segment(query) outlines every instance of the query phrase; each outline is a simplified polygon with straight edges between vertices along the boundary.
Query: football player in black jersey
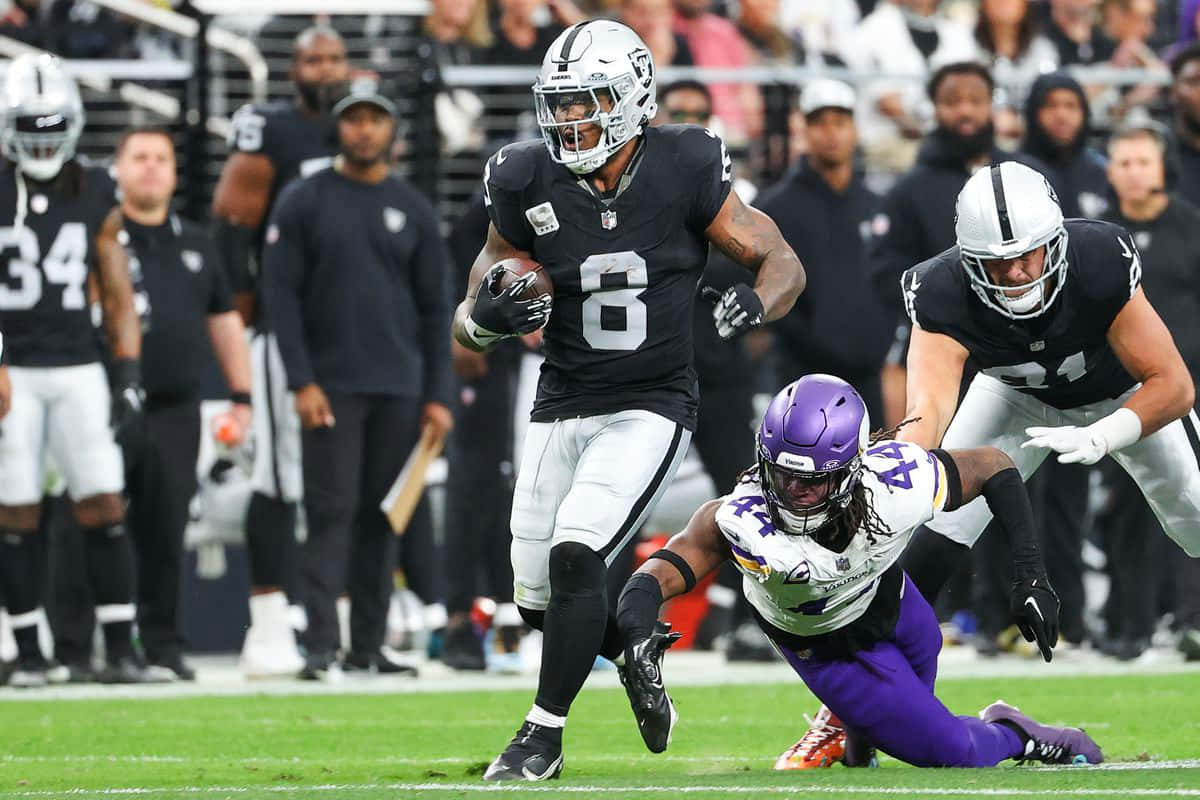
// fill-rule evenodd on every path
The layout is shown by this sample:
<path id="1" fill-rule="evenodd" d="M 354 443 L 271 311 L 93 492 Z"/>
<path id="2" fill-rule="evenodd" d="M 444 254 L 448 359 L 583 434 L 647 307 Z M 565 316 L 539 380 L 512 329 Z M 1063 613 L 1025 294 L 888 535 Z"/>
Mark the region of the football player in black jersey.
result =
<path id="1" fill-rule="evenodd" d="M 148 678 L 135 660 L 131 639 L 133 616 L 133 554 L 124 526 L 122 454 L 113 433 L 134 429 L 141 407 L 139 360 L 141 340 L 125 254 L 117 238 L 121 225 L 111 180 L 103 169 L 84 168 L 72 156 L 85 119 L 78 88 L 54 57 L 29 55 L 12 60 L 5 75 L 3 124 L 0 139 L 7 162 L 0 172 L 0 327 L 5 331 L 4 356 L 11 378 L 11 406 L 0 422 L 0 583 L 18 645 L 18 663 L 9 684 L 20 686 L 44 685 L 47 665 L 38 643 L 38 622 L 43 616 L 34 533 L 38 528 L 48 454 L 65 479 L 76 520 L 84 530 L 87 569 L 99 619 L 104 629 L 109 664 L 100 679 L 115 682 L 135 682 Z M 88 308 L 88 284 L 93 275 L 101 297 L 106 335 L 114 359 L 112 394 Z"/>
<path id="2" fill-rule="evenodd" d="M 929 448 L 999 447 L 1013 459 L 1023 478 L 1028 479 L 1052 449 L 1062 463 L 1093 464 L 1110 453 L 1140 487 L 1166 532 L 1191 556 L 1200 556 L 1200 451 L 1192 380 L 1171 336 L 1140 287 L 1142 261 L 1130 234 L 1117 224 L 1064 217 L 1052 187 L 1041 173 L 1017 162 L 1003 162 L 974 173 L 956 198 L 956 245 L 903 273 L 901 284 L 913 331 L 907 362 L 907 421 L 896 437 Z M 932 602 L 990 521 L 992 512 L 978 499 L 952 513 L 939 513 L 915 537 L 901 563 L 923 595 Z M 1010 610 L 1026 634 L 1056 645 L 1059 599 L 1047 581 L 1014 582 Z M 968 356 L 980 368 L 960 405 L 959 389 Z"/>
<path id="3" fill-rule="evenodd" d="M 302 491 L 299 422 L 274 337 L 270 335 L 256 298 L 258 276 L 256 266 L 263 224 L 284 184 L 330 165 L 337 148 L 331 106 L 345 94 L 350 71 L 342 38 L 332 27 L 316 26 L 301 32 L 294 41 L 291 74 L 297 93 L 293 101 L 241 108 L 233 117 L 229 143 L 232 152 L 223 169 L 213 200 L 217 240 L 233 273 L 234 300 L 247 325 L 256 328 L 252 348 L 255 460 L 246 528 L 251 574 L 250 620 L 240 665 L 248 677 L 294 675 L 304 666 L 292 635 L 285 590 L 291 582 L 296 560 L 295 530 Z"/>
<path id="4" fill-rule="evenodd" d="M 454 331 L 460 344 L 480 352 L 499 339 L 543 328 L 546 355 L 516 485 L 511 519 L 515 601 L 527 622 L 545 633 L 537 698 L 516 736 L 485 773 L 484 780 L 545 780 L 561 772 L 564 718 L 599 654 L 618 659 L 621 640 L 607 609 L 606 567 L 631 539 L 670 481 L 687 448 L 695 422 L 698 389 L 692 368 L 691 319 L 694 289 L 706 261 L 709 241 L 757 275 L 755 286 L 730 286 L 713 310 L 718 330 L 726 339 L 787 313 L 805 284 L 802 266 L 769 217 L 744 206 L 730 188 L 730 159 L 721 140 L 701 127 L 682 125 L 647 128 L 656 111 L 654 69 L 647 46 L 627 26 L 596 19 L 571 26 L 551 44 L 533 90 L 543 139 L 507 145 L 490 159 L 483 175 L 491 223 L 487 242 L 472 267 L 467 297 L 457 309 Z M 533 275 L 495 292 L 500 272 L 492 265 L 511 256 L 539 261 L 553 282 L 554 297 L 521 298 Z"/>
<path id="5" fill-rule="evenodd" d="M 1052 450 L 1062 463 L 1094 464 L 1109 453 L 1133 477 L 1168 535 L 1191 556 L 1200 556 L 1200 475 L 1192 380 L 1169 332 L 1141 290 L 1141 258 L 1128 231 L 1108 222 L 1063 218 L 1055 194 L 1042 174 L 1015 162 L 1005 162 L 973 175 L 957 198 L 956 246 L 906 272 L 902 280 L 906 306 L 915 326 L 908 361 L 908 417 L 916 419 L 900 431 L 902 437 L 928 447 L 994 445 L 1008 452 L 1027 479 Z M 932 599 L 960 556 L 977 540 L 991 516 L 981 504 L 970 504 L 958 513 L 935 516 L 929 532 L 916 539 L 906 567 L 924 594 Z M 1057 602 L 1048 588 L 1040 599 L 1036 587 L 1014 587 L 1013 605 L 1040 611 L 1048 619 L 1056 615 Z M 958 385 L 968 356 L 981 368 L 958 409 Z"/>

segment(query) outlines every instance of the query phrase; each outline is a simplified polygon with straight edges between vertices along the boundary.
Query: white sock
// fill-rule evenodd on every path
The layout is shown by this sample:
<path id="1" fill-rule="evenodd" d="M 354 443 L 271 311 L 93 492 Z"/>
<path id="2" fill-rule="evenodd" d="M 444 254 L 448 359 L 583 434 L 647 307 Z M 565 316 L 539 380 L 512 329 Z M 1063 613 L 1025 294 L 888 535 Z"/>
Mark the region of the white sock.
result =
<path id="1" fill-rule="evenodd" d="M 534 704 L 526 717 L 527 721 L 544 727 L 555 728 L 564 728 L 567 716 L 558 716 L 550 713 L 536 704 Z"/>

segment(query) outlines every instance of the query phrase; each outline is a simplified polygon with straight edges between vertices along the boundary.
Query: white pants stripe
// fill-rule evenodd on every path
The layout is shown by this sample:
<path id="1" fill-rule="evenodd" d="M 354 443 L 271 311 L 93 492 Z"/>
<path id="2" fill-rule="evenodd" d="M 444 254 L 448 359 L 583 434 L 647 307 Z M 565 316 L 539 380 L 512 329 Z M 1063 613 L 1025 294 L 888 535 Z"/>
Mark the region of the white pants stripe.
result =
<path id="1" fill-rule="evenodd" d="M 294 405 L 294 394 L 288 390 L 285 370 L 274 334 L 256 334 L 251 345 L 253 434 L 255 450 L 252 484 L 253 490 L 269 497 L 288 502 L 298 502 L 303 496 L 300 421 Z"/>
<path id="2" fill-rule="evenodd" d="M 511 522 L 515 604 L 528 609 L 545 610 L 550 600 L 549 556 L 552 546 L 571 541 L 583 544 L 603 555 L 609 564 L 641 526 L 670 483 L 690 444 L 691 433 L 672 421 L 646 410 L 631 410 L 611 414 L 561 420 L 551 423 L 530 423 L 514 494 Z"/>
<path id="3" fill-rule="evenodd" d="M 1019 447 L 1026 440 L 1025 427 L 1035 426 L 1089 425 L 1120 408 L 1137 387 L 1120 397 L 1066 410 L 1056 409 L 993 378 L 980 374 L 975 377 L 940 446 L 947 450 L 994 445 L 1009 455 L 1027 480 L 1051 451 L 1044 449 Z M 1166 533 L 1190 556 L 1200 557 L 1200 467 L 1183 420 L 1176 420 L 1153 434 L 1111 455 L 1138 485 Z M 992 517 L 983 498 L 977 498 L 955 512 L 936 514 L 929 527 L 956 542 L 972 547 Z M 1194 431 L 1198 426 L 1194 411 L 1187 418 Z"/>

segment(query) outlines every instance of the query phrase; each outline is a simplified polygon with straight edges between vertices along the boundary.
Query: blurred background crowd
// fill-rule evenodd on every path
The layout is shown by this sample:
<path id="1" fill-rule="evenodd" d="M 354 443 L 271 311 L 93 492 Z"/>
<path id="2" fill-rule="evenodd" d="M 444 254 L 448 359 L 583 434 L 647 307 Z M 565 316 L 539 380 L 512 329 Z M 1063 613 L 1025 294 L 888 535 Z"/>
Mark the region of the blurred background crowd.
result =
<path id="1" fill-rule="evenodd" d="M 201 225 L 209 222 L 213 190 L 227 158 L 230 117 L 246 101 L 291 100 L 294 37 L 316 23 L 340 33 L 352 71 L 379 78 L 399 111 L 394 168 L 424 192 L 439 212 L 457 298 L 487 230 L 478 183 L 486 157 L 509 141 L 539 137 L 529 87 L 548 44 L 568 25 L 595 15 L 623 20 L 647 42 L 658 69 L 659 122 L 705 125 L 724 137 L 735 159 L 736 192 L 772 216 L 805 265 L 809 287 L 786 318 L 730 344 L 717 338 L 704 302 L 697 302 L 695 337 L 701 409 L 692 455 L 641 537 L 613 567 L 613 586 L 620 587 L 642 549 L 678 528 L 701 500 L 725 492 L 753 458 L 752 432 L 763 400 L 804 372 L 836 373 L 860 389 L 879 428 L 903 419 L 906 325 L 899 273 L 953 245 L 954 196 L 975 168 L 1016 158 L 1047 174 L 1067 215 L 1112 220 L 1129 228 L 1142 254 L 1146 294 L 1165 320 L 1195 378 L 1200 373 L 1200 0 L 458 0 L 352 4 L 345 15 L 312 15 L 304 3 L 270 2 L 276 13 L 243 14 L 232 3 L 111 0 L 0 0 L 0 54 L 11 57 L 29 46 L 96 65 L 78 72 L 89 117 L 79 151 L 99 163 L 111 161 L 118 132 L 134 124 L 162 124 L 172 133 L 178 157 L 177 211 Z M 536 634 L 526 635 L 512 602 L 508 517 L 514 469 L 539 361 L 536 342 L 508 341 L 485 356 L 454 347 L 456 427 L 411 524 L 397 541 L 386 640 L 392 651 L 417 651 L 461 670 L 516 670 L 535 664 Z M 1200 566 L 1164 535 L 1130 480 L 1109 461 L 1089 469 L 1047 462 L 1031 483 L 1052 582 L 1063 601 L 1062 644 L 1129 660 L 1175 648 L 1200 660 Z M 247 625 L 247 564 L 242 530 L 255 442 L 234 448 L 214 443 L 203 425 L 197 496 L 192 502 L 187 567 L 179 577 L 187 651 L 238 651 Z M 1007 621 L 1007 581 L 993 536 L 984 538 L 938 607 L 947 639 L 989 656 L 1024 645 Z M 732 569 L 669 610 L 695 648 L 723 649 L 730 660 L 774 657 L 740 602 Z M 70 591 L 70 576 L 54 569 L 54 544 L 47 548 L 48 641 L 54 638 L 56 599 Z M 48 500 L 43 524 L 51 542 L 72 535 L 70 516 Z M 720 288 L 745 279 L 734 265 L 713 257 L 704 281 Z"/>

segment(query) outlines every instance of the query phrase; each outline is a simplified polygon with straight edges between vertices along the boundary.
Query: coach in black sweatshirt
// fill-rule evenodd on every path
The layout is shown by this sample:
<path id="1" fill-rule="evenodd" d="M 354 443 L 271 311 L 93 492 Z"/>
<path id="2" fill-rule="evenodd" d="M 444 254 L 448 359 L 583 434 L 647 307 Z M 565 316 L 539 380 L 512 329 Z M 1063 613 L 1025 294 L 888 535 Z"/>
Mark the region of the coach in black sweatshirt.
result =
<path id="1" fill-rule="evenodd" d="M 1082 86 L 1067 73 L 1060 71 L 1041 75 L 1033 83 L 1025 105 L 1026 134 L 1022 144 L 1022 152 L 1039 160 L 1049 169 L 1048 177 L 1055 188 L 1065 217 L 1103 218 L 1109 210 L 1112 194 L 1106 172 L 1107 158 L 1086 145 L 1090 132 L 1090 108 Z"/>
<path id="2" fill-rule="evenodd" d="M 388 155 L 395 132 L 395 106 L 372 89 L 348 95 L 335 107 L 341 151 L 333 167 L 291 184 L 280 197 L 265 236 L 263 262 L 267 315 L 277 339 L 303 429 L 302 444 L 308 537 L 301 560 L 301 583 L 308 614 L 306 678 L 323 678 L 334 668 L 338 636 L 335 602 L 349 576 L 351 604 L 351 648 L 345 667 L 397 671 L 402 668 L 381 651 L 396 543 L 379 506 L 425 424 L 444 432 L 451 427 L 449 259 L 430 203 L 411 186 L 390 174 Z"/>

